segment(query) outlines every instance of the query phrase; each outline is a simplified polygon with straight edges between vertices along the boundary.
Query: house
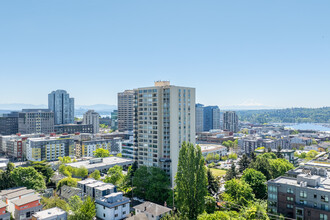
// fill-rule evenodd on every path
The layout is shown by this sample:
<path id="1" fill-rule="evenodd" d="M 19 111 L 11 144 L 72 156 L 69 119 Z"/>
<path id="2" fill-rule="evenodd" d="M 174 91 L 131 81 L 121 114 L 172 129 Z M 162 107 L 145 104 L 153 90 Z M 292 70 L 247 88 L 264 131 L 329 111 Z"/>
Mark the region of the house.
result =
<path id="1" fill-rule="evenodd" d="M 96 217 L 99 219 L 107 220 L 105 219 L 117 220 L 124 219 L 129 214 L 130 208 L 130 201 L 128 198 L 124 197 L 122 192 L 118 192 L 116 193 L 112 193 L 101 198 L 95 200 L 96 212 Z"/>
<path id="2" fill-rule="evenodd" d="M 61 209 L 57 207 L 55 207 L 53 208 L 37 212 L 32 216 L 32 220 L 67 220 L 67 213 Z"/>
<path id="3" fill-rule="evenodd" d="M 80 197 L 82 199 L 84 199 L 85 195 L 85 193 L 83 193 L 83 191 L 79 188 L 72 187 L 65 185 L 63 185 L 58 192 L 60 198 L 65 200 L 68 201 L 69 201 L 70 198 L 76 195 Z"/>
<path id="4" fill-rule="evenodd" d="M 26 187 L 19 187 L 21 188 L 17 188 L 6 190 L 4 190 L 0 192 L 0 199 L 8 204 L 7 209 L 12 215 L 15 219 L 25 220 L 29 220 L 32 219 L 32 215 L 36 212 L 42 210 L 42 205 L 40 204 L 40 200 L 41 198 L 38 193 L 31 189 L 26 189 Z"/>
<path id="5" fill-rule="evenodd" d="M 171 209 L 167 207 L 163 206 L 150 202 L 145 202 L 141 204 L 134 207 L 133 208 L 135 209 L 136 215 L 142 214 L 142 213 L 146 215 L 148 219 L 149 220 L 159 220 L 166 214 L 171 212 Z"/>
<path id="6" fill-rule="evenodd" d="M 93 179 L 94 178 L 90 178 L 78 182 L 77 187 L 79 188 L 85 193 L 92 198 L 93 198 L 97 199 L 115 192 L 117 192 L 117 188 L 113 184 L 107 183 Z"/>
<path id="7" fill-rule="evenodd" d="M 0 200 L 0 219 L 3 220 L 10 220 L 10 213 L 6 211 L 7 205 L 6 203 Z"/>

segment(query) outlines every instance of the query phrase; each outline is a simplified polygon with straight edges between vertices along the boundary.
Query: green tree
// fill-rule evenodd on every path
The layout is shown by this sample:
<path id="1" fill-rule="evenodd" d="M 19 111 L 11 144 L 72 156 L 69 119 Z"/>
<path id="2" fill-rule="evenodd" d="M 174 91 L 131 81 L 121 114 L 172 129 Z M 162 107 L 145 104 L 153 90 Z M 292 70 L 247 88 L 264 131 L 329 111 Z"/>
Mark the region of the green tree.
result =
<path id="1" fill-rule="evenodd" d="M 29 189 L 33 189 L 38 190 L 45 189 L 46 187 L 45 181 L 42 175 L 38 172 L 32 167 L 17 167 L 19 168 L 15 168 L 11 173 L 11 176 L 17 187 L 18 186 L 24 186 L 28 188 Z"/>
<path id="2" fill-rule="evenodd" d="M 248 204 L 250 205 L 246 207 L 242 209 L 241 208 L 240 215 L 243 219 L 250 220 L 256 220 L 254 219 L 263 220 L 269 220 L 269 218 L 267 212 L 267 202 L 264 200 L 260 200 L 255 202 Z"/>
<path id="3" fill-rule="evenodd" d="M 257 156 L 258 157 L 262 157 L 268 159 L 277 159 L 277 157 L 275 153 L 271 152 L 270 153 L 268 152 L 266 153 L 264 153 Z"/>
<path id="4" fill-rule="evenodd" d="M 212 153 L 213 154 L 209 153 L 211 154 L 207 154 L 206 159 L 207 162 L 213 161 L 214 159 L 214 154 Z"/>
<path id="5" fill-rule="evenodd" d="M 252 151 L 251 156 L 251 162 L 255 162 L 257 157 L 254 151 L 253 153 Z"/>
<path id="6" fill-rule="evenodd" d="M 236 153 L 233 153 L 229 154 L 228 158 L 234 160 L 238 159 L 237 158 L 237 154 Z"/>
<path id="7" fill-rule="evenodd" d="M 280 159 L 274 159 L 269 161 L 273 176 L 273 178 L 276 178 L 283 175 L 288 171 L 295 168 L 294 167 L 293 164 L 291 164 L 288 160 L 279 158 Z"/>
<path id="8" fill-rule="evenodd" d="M 82 166 L 77 169 L 76 167 L 76 170 L 75 175 L 79 177 L 82 177 L 83 178 L 88 176 L 88 172 L 87 168 L 86 168 Z"/>
<path id="9" fill-rule="evenodd" d="M 95 170 L 94 172 L 90 174 L 90 177 L 96 179 L 94 180 L 99 180 L 101 176 L 100 173 L 100 171 L 99 170 Z"/>
<path id="10" fill-rule="evenodd" d="M 206 196 L 205 199 L 205 211 L 208 213 L 214 213 L 216 209 L 216 199 L 214 197 L 210 196 Z"/>
<path id="11" fill-rule="evenodd" d="M 179 210 L 182 214 L 190 219 L 196 219 L 198 215 L 204 211 L 205 203 L 205 197 L 207 194 L 207 173 L 206 168 L 204 165 L 204 159 L 201 152 L 201 148 L 197 145 L 196 148 L 193 144 L 184 142 L 180 150 L 179 155 L 178 169 L 175 180 L 176 186 L 176 196 L 177 206 Z"/>
<path id="12" fill-rule="evenodd" d="M 101 158 L 108 157 L 109 157 L 110 154 L 108 150 L 101 148 L 99 148 L 94 151 L 93 152 L 94 156 L 97 157 Z"/>
<path id="13" fill-rule="evenodd" d="M 74 214 L 69 216 L 69 220 L 92 220 L 95 218 L 96 214 L 96 210 L 94 201 L 89 197 L 87 197 L 81 206 L 80 209 L 72 213 Z"/>
<path id="14" fill-rule="evenodd" d="M 246 169 L 247 169 L 250 163 L 250 161 L 247 155 L 245 154 L 244 154 L 241 159 L 240 159 L 238 163 L 239 167 L 239 172 L 241 173 Z"/>
<path id="15" fill-rule="evenodd" d="M 69 198 L 69 203 L 68 201 L 71 210 L 74 212 L 80 211 L 79 210 L 82 206 L 83 202 L 79 196 L 77 195 L 75 195 Z"/>
<path id="16" fill-rule="evenodd" d="M 259 155 L 256 160 L 257 161 L 252 162 L 249 166 L 249 168 L 252 168 L 263 173 L 267 180 L 272 179 L 273 175 L 271 167 L 269 161 L 269 159 L 263 157 L 259 157 Z"/>
<path id="17" fill-rule="evenodd" d="M 238 180 L 239 179 L 234 179 L 227 181 L 225 184 L 225 191 L 222 195 L 224 201 L 228 202 L 230 204 L 234 204 L 242 206 L 247 206 L 249 202 L 253 201 L 255 197 L 255 196 L 251 187 L 246 182 Z"/>
<path id="18" fill-rule="evenodd" d="M 119 153 L 115 156 L 119 157 L 122 157 L 122 153 Z"/>
<path id="19" fill-rule="evenodd" d="M 105 182 L 115 184 L 113 185 L 117 185 L 121 183 L 122 183 L 122 182 L 124 178 L 124 176 L 122 172 L 123 171 L 122 167 L 121 167 L 117 165 L 109 169 L 107 174 L 108 174 L 105 179 Z"/>
<path id="20" fill-rule="evenodd" d="M 217 194 L 217 193 L 219 189 L 219 184 L 218 182 L 213 175 L 210 169 L 207 170 L 208 185 L 207 187 L 209 194 L 213 196 L 213 195 Z"/>
<path id="21" fill-rule="evenodd" d="M 72 162 L 71 157 L 67 156 L 63 157 L 58 157 L 59 161 L 63 164 L 70 163 Z"/>
<path id="22" fill-rule="evenodd" d="M 75 187 L 77 186 L 77 182 L 81 180 L 80 179 L 69 177 L 67 177 L 63 179 L 58 182 L 57 186 L 57 190 L 59 190 L 62 186 L 66 185 L 71 187 Z"/>
<path id="23" fill-rule="evenodd" d="M 61 199 L 57 196 L 53 196 L 55 197 L 45 198 L 47 197 L 42 197 L 41 201 L 41 205 L 42 203 L 44 209 L 48 209 L 56 207 L 60 208 L 65 211 L 69 211 L 70 207 L 69 206 L 66 202 L 66 201 Z"/>
<path id="24" fill-rule="evenodd" d="M 217 161 L 221 160 L 220 159 L 220 155 L 219 154 L 215 154 L 214 159 Z"/>
<path id="25" fill-rule="evenodd" d="M 49 182 L 51 177 L 53 176 L 54 172 L 52 168 L 51 168 L 49 164 L 44 161 L 40 161 L 42 162 L 31 162 L 32 167 L 37 171 L 42 174 L 45 178 L 46 183 L 48 183 Z"/>
<path id="26" fill-rule="evenodd" d="M 14 169 L 15 167 L 13 163 L 9 162 L 7 165 L 6 170 L 3 172 L 4 171 L 0 170 L 0 190 L 11 188 L 17 185 L 12 177 L 11 173 Z"/>
<path id="27" fill-rule="evenodd" d="M 237 177 L 237 175 L 235 163 L 231 163 L 231 167 L 226 174 L 224 178 L 226 181 L 230 180 Z"/>
<path id="28" fill-rule="evenodd" d="M 314 150 L 310 150 L 306 155 L 306 157 L 311 159 L 315 158 L 318 154 L 318 152 Z"/>
<path id="29" fill-rule="evenodd" d="M 133 178 L 134 194 L 138 196 L 154 202 L 163 203 L 167 200 L 169 195 L 170 189 L 170 181 L 165 171 L 157 167 L 152 167 L 140 166 L 136 171 Z"/>
<path id="30" fill-rule="evenodd" d="M 267 192 L 266 178 L 263 173 L 260 172 L 250 168 L 244 171 L 241 179 L 250 185 L 256 198 L 259 199 L 265 199 Z"/>

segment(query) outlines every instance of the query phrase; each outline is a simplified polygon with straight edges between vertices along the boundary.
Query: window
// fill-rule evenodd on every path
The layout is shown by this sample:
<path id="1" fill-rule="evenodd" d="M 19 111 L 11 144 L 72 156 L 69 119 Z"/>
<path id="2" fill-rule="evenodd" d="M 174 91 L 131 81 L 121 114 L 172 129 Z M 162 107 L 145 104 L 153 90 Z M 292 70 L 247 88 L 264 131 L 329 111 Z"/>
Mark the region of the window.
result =
<path id="1" fill-rule="evenodd" d="M 320 214 L 320 220 L 328 220 L 328 219 L 326 214 Z"/>
<path id="2" fill-rule="evenodd" d="M 269 199 L 277 200 L 277 195 L 275 194 L 271 194 L 271 193 L 268 195 Z"/>
<path id="3" fill-rule="evenodd" d="M 123 211 L 123 215 L 127 214 L 126 213 L 126 211 Z"/>
<path id="4" fill-rule="evenodd" d="M 307 198 L 307 194 L 306 191 L 300 191 L 300 197 L 303 198 Z"/>
<path id="5" fill-rule="evenodd" d="M 293 209 L 293 205 L 291 204 L 287 204 L 287 208 L 289 209 Z"/>
<path id="6" fill-rule="evenodd" d="M 269 201 L 268 204 L 270 206 L 275 206 L 276 207 L 277 206 L 277 202 L 273 201 Z"/>
<path id="7" fill-rule="evenodd" d="M 287 193 L 291 193 L 289 194 L 293 193 L 293 192 L 292 188 L 287 188 Z"/>
<path id="8" fill-rule="evenodd" d="M 118 214 L 115 214 L 115 217 L 118 217 Z"/>
<path id="9" fill-rule="evenodd" d="M 317 194 L 314 194 L 314 199 L 318 198 L 317 197 Z"/>
<path id="10" fill-rule="evenodd" d="M 103 217 L 105 217 L 106 216 L 104 212 Z"/>
<path id="11" fill-rule="evenodd" d="M 287 197 L 287 201 L 293 201 L 293 197 Z"/>
<path id="12" fill-rule="evenodd" d="M 126 203 L 125 205 L 124 203 L 123 208 L 126 207 Z"/>
<path id="13" fill-rule="evenodd" d="M 307 205 L 307 201 L 305 200 L 300 200 L 300 204 L 305 205 Z"/>
<path id="14" fill-rule="evenodd" d="M 321 195 L 321 201 L 324 202 L 328 202 L 328 196 L 326 195 Z"/>
<path id="15" fill-rule="evenodd" d="M 269 192 L 277 192 L 277 187 L 275 186 L 269 186 L 268 189 Z"/>
<path id="16" fill-rule="evenodd" d="M 301 209 L 296 209 L 296 214 L 299 215 L 303 215 L 303 210 Z"/>
<path id="17" fill-rule="evenodd" d="M 115 207 L 115 210 L 118 210 L 118 207 Z"/>
<path id="18" fill-rule="evenodd" d="M 328 205 L 322 204 L 321 205 L 321 209 L 324 210 L 328 211 Z"/>

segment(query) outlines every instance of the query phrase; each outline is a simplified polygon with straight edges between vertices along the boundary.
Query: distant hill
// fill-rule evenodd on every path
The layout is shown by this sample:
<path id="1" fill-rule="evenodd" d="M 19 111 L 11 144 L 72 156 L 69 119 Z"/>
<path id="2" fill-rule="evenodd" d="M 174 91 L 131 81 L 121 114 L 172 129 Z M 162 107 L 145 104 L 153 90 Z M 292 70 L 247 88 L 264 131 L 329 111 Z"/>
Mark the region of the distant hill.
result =
<path id="1" fill-rule="evenodd" d="M 279 109 L 257 110 L 238 110 L 237 113 L 240 120 L 253 123 L 311 123 L 330 123 L 330 107 L 324 107 L 322 108 L 295 108 Z"/>

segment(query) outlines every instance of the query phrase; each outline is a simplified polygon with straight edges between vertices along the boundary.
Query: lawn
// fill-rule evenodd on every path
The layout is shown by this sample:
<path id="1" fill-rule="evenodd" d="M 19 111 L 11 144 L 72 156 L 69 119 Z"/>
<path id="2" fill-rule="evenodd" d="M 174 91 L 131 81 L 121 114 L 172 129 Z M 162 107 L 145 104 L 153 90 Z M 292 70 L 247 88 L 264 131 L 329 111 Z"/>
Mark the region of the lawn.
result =
<path id="1" fill-rule="evenodd" d="M 222 176 L 224 176 L 225 175 L 227 171 L 226 170 L 222 170 L 213 168 L 210 168 L 210 169 L 212 173 L 215 177 Z"/>

